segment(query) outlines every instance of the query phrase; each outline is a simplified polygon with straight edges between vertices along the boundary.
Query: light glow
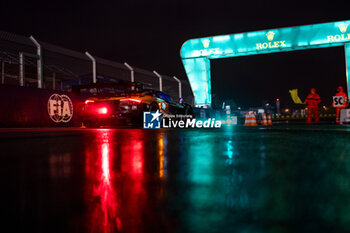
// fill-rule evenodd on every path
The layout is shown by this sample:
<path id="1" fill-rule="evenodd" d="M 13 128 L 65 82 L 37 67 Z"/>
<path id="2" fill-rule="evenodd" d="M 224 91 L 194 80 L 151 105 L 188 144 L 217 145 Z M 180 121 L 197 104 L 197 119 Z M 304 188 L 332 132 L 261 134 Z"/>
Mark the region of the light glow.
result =
<path id="1" fill-rule="evenodd" d="M 94 103 L 94 100 L 86 100 L 85 103 L 86 104 L 90 103 Z"/>
<path id="2" fill-rule="evenodd" d="M 101 114 L 107 114 L 108 112 L 108 108 L 106 107 L 102 107 L 98 109 L 98 113 Z"/>
<path id="3" fill-rule="evenodd" d="M 195 97 L 195 105 L 204 106 L 204 105 L 211 106 L 211 88 L 210 59 L 214 59 L 270 53 L 283 52 L 308 49 L 341 46 L 345 46 L 346 66 L 348 89 L 348 95 L 350 94 L 348 81 L 350 65 L 350 26 L 350 21 L 336 22 L 284 28 L 245 33 L 208 37 L 188 40 L 182 45 L 180 53 L 183 64 Z"/>
<path id="4" fill-rule="evenodd" d="M 109 185 L 110 183 L 110 178 L 109 161 L 109 153 L 108 144 L 106 143 L 105 142 L 102 146 L 102 178 L 105 183 Z"/>
<path id="5" fill-rule="evenodd" d="M 113 138 L 112 130 L 106 129 L 99 129 L 95 131 L 97 144 L 92 143 L 86 152 L 85 171 L 87 180 L 86 185 L 87 205 L 89 206 L 87 214 L 88 223 L 93 232 L 111 232 L 111 229 L 117 229 L 117 233 L 121 231 L 122 225 L 121 218 L 118 209 L 119 206 L 118 201 L 118 193 L 114 186 L 115 182 L 113 182 L 112 165 L 116 155 L 113 154 L 112 142 L 113 142 L 112 136 Z M 94 197 L 96 201 L 91 202 L 91 197 Z"/>
<path id="6" fill-rule="evenodd" d="M 135 176 L 142 176 L 143 174 L 143 162 L 142 151 L 143 147 L 142 142 L 138 141 L 132 145 L 133 156 L 132 161 L 132 174 Z"/>
<path id="7" fill-rule="evenodd" d="M 127 102 L 141 103 L 141 100 L 137 99 L 129 98 L 125 99 L 121 99 L 120 102 L 126 102 L 129 101 Z"/>

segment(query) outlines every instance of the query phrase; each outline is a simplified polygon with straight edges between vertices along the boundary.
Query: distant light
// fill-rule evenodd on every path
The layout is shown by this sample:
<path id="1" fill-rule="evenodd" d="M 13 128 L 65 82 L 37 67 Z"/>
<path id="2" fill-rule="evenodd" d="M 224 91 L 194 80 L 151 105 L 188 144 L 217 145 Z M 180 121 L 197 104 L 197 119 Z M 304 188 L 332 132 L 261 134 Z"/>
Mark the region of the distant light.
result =
<path id="1" fill-rule="evenodd" d="M 276 101 L 279 102 L 280 100 L 281 99 L 277 98 Z"/>
<path id="2" fill-rule="evenodd" d="M 231 117 L 232 123 L 232 124 L 237 125 L 237 116 L 233 116 Z"/>
<path id="3" fill-rule="evenodd" d="M 269 103 L 267 103 L 266 106 L 269 106 Z"/>

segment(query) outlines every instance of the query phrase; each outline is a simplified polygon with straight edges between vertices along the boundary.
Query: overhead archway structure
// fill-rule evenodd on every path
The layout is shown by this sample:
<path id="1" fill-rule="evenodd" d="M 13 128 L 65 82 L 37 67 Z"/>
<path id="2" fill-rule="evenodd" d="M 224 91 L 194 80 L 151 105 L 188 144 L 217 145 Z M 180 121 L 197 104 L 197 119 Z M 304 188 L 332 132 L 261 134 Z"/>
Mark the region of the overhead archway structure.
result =
<path id="1" fill-rule="evenodd" d="M 195 104 L 198 106 L 211 106 L 211 82 L 210 59 L 216 59 L 241 56 L 281 52 L 310 49 L 343 46 L 345 50 L 346 69 L 346 73 L 348 96 L 350 88 L 349 86 L 350 58 L 350 20 L 348 21 L 343 21 L 283 28 L 264 30 L 252 32 L 223 35 L 201 38 L 191 39 L 185 42 L 181 48 L 180 55 L 195 97 Z"/>

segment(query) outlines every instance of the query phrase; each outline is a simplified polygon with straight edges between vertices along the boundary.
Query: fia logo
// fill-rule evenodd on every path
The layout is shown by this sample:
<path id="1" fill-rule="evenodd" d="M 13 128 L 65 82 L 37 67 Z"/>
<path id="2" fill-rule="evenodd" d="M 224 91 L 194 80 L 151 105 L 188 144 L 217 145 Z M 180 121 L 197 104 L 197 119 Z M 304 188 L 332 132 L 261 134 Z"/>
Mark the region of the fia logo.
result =
<path id="1" fill-rule="evenodd" d="M 52 94 L 54 95 L 51 95 L 48 101 L 48 113 L 50 117 L 53 121 L 57 123 L 62 122 L 66 123 L 70 121 L 73 115 L 73 106 L 72 102 L 68 96 L 66 95 Z"/>
<path id="2" fill-rule="evenodd" d="M 271 31 L 270 31 L 266 33 L 267 39 L 270 41 L 272 41 L 274 38 L 275 33 Z"/>
<path id="3" fill-rule="evenodd" d="M 339 29 L 340 29 L 341 33 L 345 33 L 347 30 L 348 24 L 346 23 L 342 23 L 338 25 Z"/>
<path id="4" fill-rule="evenodd" d="M 160 127 L 161 117 L 160 119 L 161 114 L 158 109 L 156 112 L 144 112 L 143 115 L 143 128 L 146 129 L 159 129 Z"/>
<path id="5" fill-rule="evenodd" d="M 204 48 L 208 48 L 210 43 L 210 40 L 209 39 L 206 39 L 202 40 L 202 41 Z"/>

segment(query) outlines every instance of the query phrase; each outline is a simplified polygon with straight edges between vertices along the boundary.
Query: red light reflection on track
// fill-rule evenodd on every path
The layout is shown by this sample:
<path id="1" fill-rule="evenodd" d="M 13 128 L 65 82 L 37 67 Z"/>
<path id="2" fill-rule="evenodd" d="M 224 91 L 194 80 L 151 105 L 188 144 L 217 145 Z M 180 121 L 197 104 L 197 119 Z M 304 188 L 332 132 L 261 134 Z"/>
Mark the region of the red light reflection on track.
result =
<path id="1" fill-rule="evenodd" d="M 102 178 L 104 183 L 109 186 L 110 184 L 110 176 L 109 159 L 109 150 L 107 142 L 102 145 Z"/>
<path id="2" fill-rule="evenodd" d="M 113 215 L 116 211 L 117 204 L 115 201 L 114 191 L 112 186 L 111 185 L 111 179 L 109 165 L 109 154 L 108 143 L 104 143 L 101 147 L 102 151 L 101 156 L 101 166 L 102 170 L 100 183 L 96 193 L 96 195 L 100 196 L 101 200 L 101 204 L 102 210 L 104 214 L 104 228 L 105 232 L 108 232 L 108 217 L 109 219 L 108 213 L 110 210 Z"/>
<path id="3" fill-rule="evenodd" d="M 96 129 L 94 135 L 90 138 L 86 148 L 86 163 L 85 167 L 86 177 L 86 190 L 85 199 L 88 209 L 87 218 L 88 232 L 102 232 L 106 233 L 115 232 L 141 232 L 145 226 L 145 212 L 149 211 L 147 192 L 144 185 L 147 180 L 152 179 L 152 175 L 146 173 L 144 147 L 144 135 L 142 131 L 132 130 L 127 132 L 111 129 Z M 150 214 L 147 218 L 151 218 Z"/>
<path id="4" fill-rule="evenodd" d="M 142 176 L 143 174 L 143 152 L 142 154 L 143 149 L 143 145 L 141 141 L 135 141 L 131 147 L 132 147 L 132 175 L 135 176 Z"/>
<path id="5" fill-rule="evenodd" d="M 123 198 L 121 203 L 123 212 L 122 212 L 123 226 L 123 230 L 130 232 L 142 232 L 142 227 L 145 223 L 145 215 L 147 203 L 147 194 L 145 190 L 144 184 L 147 177 L 145 174 L 144 147 L 144 140 L 142 131 L 137 130 L 129 134 L 129 140 L 125 140 L 121 145 L 121 150 L 122 158 L 121 165 L 123 176 L 121 191 Z"/>
<path id="6" fill-rule="evenodd" d="M 113 177 L 111 173 L 111 163 L 113 160 L 114 155 L 111 150 L 112 138 L 112 131 L 108 129 L 99 129 L 97 132 L 97 153 L 91 153 L 91 151 L 87 152 L 86 170 L 88 177 L 93 184 L 92 195 L 101 203 L 93 203 L 93 208 L 91 211 L 90 221 L 91 225 L 91 232 L 103 232 L 107 233 L 112 232 L 117 232 L 121 230 L 121 221 L 119 217 L 118 210 L 117 194 L 113 186 Z"/>

